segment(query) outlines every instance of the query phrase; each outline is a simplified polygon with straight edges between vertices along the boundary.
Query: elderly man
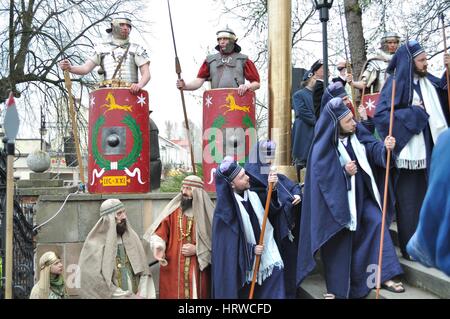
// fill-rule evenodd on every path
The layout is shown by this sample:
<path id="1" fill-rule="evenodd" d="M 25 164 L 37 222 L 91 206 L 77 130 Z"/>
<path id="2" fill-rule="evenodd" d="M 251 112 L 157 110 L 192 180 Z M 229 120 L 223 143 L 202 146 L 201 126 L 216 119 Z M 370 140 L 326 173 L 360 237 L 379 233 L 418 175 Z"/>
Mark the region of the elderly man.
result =
<path id="1" fill-rule="evenodd" d="M 127 18 L 114 18 L 111 22 L 111 27 L 105 31 L 111 35 L 111 39 L 108 42 L 100 44 L 95 47 L 95 54 L 88 59 L 82 66 L 72 66 L 68 59 L 60 62 L 61 69 L 66 70 L 74 74 L 80 75 L 84 75 L 92 71 L 96 66 L 100 66 L 98 73 L 103 76 L 104 80 L 99 86 L 112 85 L 114 80 L 121 86 L 129 86 L 132 93 L 136 94 L 150 81 L 150 71 L 149 67 L 150 61 L 147 52 L 143 46 L 129 42 L 129 35 L 132 29 L 131 20 Z M 141 73 L 141 79 L 138 81 L 138 67 Z"/>
<path id="2" fill-rule="evenodd" d="M 193 174 L 183 180 L 181 191 L 163 210 L 143 237 L 149 242 L 154 256 L 160 263 L 160 271 L 159 294 L 160 299 L 202 299 L 209 298 L 211 252 L 212 222 L 214 206 L 208 195 L 204 190 L 202 180 Z"/>
<path id="3" fill-rule="evenodd" d="M 100 206 L 100 218 L 88 235 L 82 248 L 79 260 L 81 275 L 80 295 L 84 298 L 102 299 L 145 298 L 155 298 L 155 291 L 153 281 L 150 274 L 143 246 L 139 237 L 127 221 L 127 214 L 123 203 L 117 199 L 107 199 Z"/>
<path id="4" fill-rule="evenodd" d="M 189 83 L 185 83 L 183 79 L 178 79 L 176 85 L 178 89 L 189 90 L 195 90 L 201 87 L 205 81 L 211 81 L 211 88 L 238 88 L 238 93 L 241 97 L 248 90 L 254 91 L 260 88 L 260 79 L 259 74 L 253 62 L 245 55 L 240 53 L 241 48 L 237 43 L 237 38 L 235 32 L 227 27 L 216 32 L 218 44 L 215 48 L 219 53 L 214 54 L 207 56 L 198 73 L 197 78 Z"/>
<path id="5" fill-rule="evenodd" d="M 393 133 L 398 142 L 394 151 L 396 162 L 396 174 L 394 178 L 395 192 L 397 207 L 397 222 L 400 248 L 403 256 L 407 259 L 411 259 L 406 250 L 407 244 L 416 229 L 419 218 L 419 214 L 427 188 L 432 150 L 440 135 L 447 130 L 449 121 L 448 105 L 445 74 L 441 80 L 427 72 L 428 65 L 426 53 L 417 41 L 411 40 L 399 48 L 390 63 L 387 72 L 395 75 L 395 87 Z M 389 129 L 394 77 L 389 77 L 383 88 L 373 121 L 377 130 L 382 137 L 387 136 Z M 445 55 L 444 64 L 449 65 L 449 56 Z"/>
<path id="6" fill-rule="evenodd" d="M 30 295 L 30 299 L 67 299 L 67 294 L 64 280 L 63 271 L 63 266 L 60 258 L 52 251 L 48 251 L 41 256 L 39 262 L 39 279 L 33 288 Z"/>

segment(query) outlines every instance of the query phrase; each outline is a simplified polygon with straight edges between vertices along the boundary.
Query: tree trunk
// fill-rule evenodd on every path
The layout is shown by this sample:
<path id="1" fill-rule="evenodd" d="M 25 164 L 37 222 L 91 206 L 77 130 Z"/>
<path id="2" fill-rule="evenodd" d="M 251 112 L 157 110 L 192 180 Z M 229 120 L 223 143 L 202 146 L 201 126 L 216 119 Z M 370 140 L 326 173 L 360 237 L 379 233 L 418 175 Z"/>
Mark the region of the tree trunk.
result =
<path id="1" fill-rule="evenodd" d="M 359 76 L 363 66 L 367 58 L 366 57 L 365 38 L 364 40 L 362 21 L 362 11 L 358 0 L 344 0 L 344 8 L 345 12 L 346 24 L 348 36 L 348 43 L 350 51 L 353 70 L 352 70 L 356 80 Z"/>

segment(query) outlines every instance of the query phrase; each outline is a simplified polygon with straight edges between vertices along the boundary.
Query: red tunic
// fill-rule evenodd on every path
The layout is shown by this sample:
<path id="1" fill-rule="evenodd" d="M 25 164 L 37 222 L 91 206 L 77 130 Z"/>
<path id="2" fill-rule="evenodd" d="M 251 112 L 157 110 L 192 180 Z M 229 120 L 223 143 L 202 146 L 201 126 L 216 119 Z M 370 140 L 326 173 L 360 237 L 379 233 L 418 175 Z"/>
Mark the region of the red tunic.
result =
<path id="1" fill-rule="evenodd" d="M 179 222 L 179 217 L 182 209 L 178 208 L 173 213 L 164 219 L 155 232 L 155 234 L 162 238 L 166 243 L 166 249 L 165 254 L 168 265 L 160 268 L 159 293 L 160 299 L 193 299 L 193 279 L 195 275 L 195 279 L 197 294 L 197 298 L 204 299 L 209 298 L 209 294 L 210 267 L 208 266 L 204 271 L 200 271 L 196 255 L 186 257 L 181 254 L 182 245 L 187 243 L 196 244 L 195 231 L 195 222 L 193 222 L 189 233 L 188 216 L 182 215 L 182 235 L 180 231 Z M 179 240 L 183 237 L 182 241 Z"/>
<path id="2" fill-rule="evenodd" d="M 255 65 L 250 59 L 247 59 L 244 66 L 244 78 L 250 82 L 260 82 L 260 77 Z M 205 60 L 200 69 L 197 76 L 198 78 L 207 79 L 211 76 L 210 75 L 208 64 Z"/>

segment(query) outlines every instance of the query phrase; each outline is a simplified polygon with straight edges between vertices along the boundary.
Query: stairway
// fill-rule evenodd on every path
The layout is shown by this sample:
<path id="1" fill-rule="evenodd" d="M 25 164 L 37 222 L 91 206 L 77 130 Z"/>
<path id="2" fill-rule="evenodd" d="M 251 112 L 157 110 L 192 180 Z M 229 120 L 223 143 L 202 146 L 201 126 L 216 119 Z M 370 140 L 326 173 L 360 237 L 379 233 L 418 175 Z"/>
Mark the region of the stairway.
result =
<path id="1" fill-rule="evenodd" d="M 399 260 L 404 272 L 402 279 L 405 289 L 405 293 L 394 293 L 380 288 L 380 299 L 450 299 L 450 278 L 442 272 L 434 268 L 428 268 L 417 262 L 409 261 L 403 258 L 398 247 L 397 232 L 397 227 L 396 223 L 392 223 L 390 227 L 391 236 L 396 247 Z M 319 260 L 316 271 L 305 279 L 298 290 L 298 297 L 305 299 L 323 299 L 323 294 L 326 293 L 326 286 L 321 265 Z M 374 288 L 365 299 L 376 299 L 376 291 Z"/>

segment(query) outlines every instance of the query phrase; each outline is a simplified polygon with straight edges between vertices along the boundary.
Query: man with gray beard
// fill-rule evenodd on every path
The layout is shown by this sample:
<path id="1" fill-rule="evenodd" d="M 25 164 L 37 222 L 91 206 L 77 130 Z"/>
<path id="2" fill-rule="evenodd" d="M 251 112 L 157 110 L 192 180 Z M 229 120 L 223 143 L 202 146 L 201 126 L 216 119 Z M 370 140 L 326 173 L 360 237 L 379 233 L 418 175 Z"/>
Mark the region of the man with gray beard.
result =
<path id="1" fill-rule="evenodd" d="M 186 84 L 183 79 L 179 79 L 176 84 L 177 88 L 190 91 L 195 90 L 201 87 L 205 81 L 211 81 L 211 89 L 220 88 L 238 88 L 238 93 L 241 97 L 248 90 L 254 91 L 260 88 L 260 79 L 259 74 L 253 62 L 245 55 L 240 53 L 241 48 L 237 43 L 237 38 L 235 32 L 227 27 L 220 30 L 216 33 L 218 44 L 215 48 L 219 53 L 214 54 L 207 56 L 199 71 L 196 79 Z"/>
<path id="2" fill-rule="evenodd" d="M 416 229 L 419 218 L 419 214 L 427 188 L 427 184 L 430 167 L 431 153 L 438 138 L 448 127 L 449 119 L 446 76 L 445 75 L 440 79 L 427 72 L 428 63 L 426 53 L 416 40 L 411 40 L 399 48 L 389 64 L 387 71 L 390 74 L 395 74 L 396 86 L 394 101 L 394 110 L 393 135 L 397 141 L 393 154 L 396 161 L 396 170 L 394 176 L 394 187 L 396 200 L 397 220 L 400 248 L 404 258 L 411 259 L 406 250 L 406 245 Z M 373 121 L 382 138 L 388 134 L 390 120 L 391 100 L 394 76 L 389 76 L 382 90 L 380 98 Z M 444 57 L 444 64 L 449 66 L 449 57 L 447 53 Z"/>
<path id="3" fill-rule="evenodd" d="M 209 297 L 211 253 L 212 219 L 214 206 L 208 195 L 204 190 L 202 180 L 194 175 L 189 175 L 183 181 L 180 192 L 164 209 L 158 216 L 155 221 L 146 232 L 144 238 L 149 242 L 154 258 L 160 262 L 159 299 L 204 299 Z"/>

